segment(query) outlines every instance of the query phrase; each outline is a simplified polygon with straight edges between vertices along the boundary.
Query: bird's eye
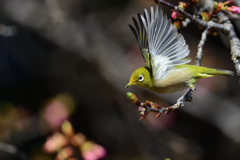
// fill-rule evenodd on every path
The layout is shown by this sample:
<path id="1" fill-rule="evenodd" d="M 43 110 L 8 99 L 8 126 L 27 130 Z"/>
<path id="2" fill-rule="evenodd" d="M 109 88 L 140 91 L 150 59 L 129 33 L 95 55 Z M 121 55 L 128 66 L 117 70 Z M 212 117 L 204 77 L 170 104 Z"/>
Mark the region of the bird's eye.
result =
<path id="1" fill-rule="evenodd" d="M 138 81 L 143 81 L 144 80 L 144 76 L 142 75 L 141 75 L 138 77 Z"/>

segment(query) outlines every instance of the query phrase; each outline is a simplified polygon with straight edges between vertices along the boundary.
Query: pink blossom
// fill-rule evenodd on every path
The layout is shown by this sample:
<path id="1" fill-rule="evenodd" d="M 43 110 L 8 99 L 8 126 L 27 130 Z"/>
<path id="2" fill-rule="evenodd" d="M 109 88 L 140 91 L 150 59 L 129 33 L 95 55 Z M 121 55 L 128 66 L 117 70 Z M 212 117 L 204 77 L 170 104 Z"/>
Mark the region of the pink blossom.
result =
<path id="1" fill-rule="evenodd" d="M 68 111 L 65 105 L 59 101 L 55 100 L 51 102 L 47 105 L 45 110 L 44 111 L 44 117 L 49 123 L 50 124 L 55 127 L 57 127 L 61 125 L 63 121 L 67 119 L 68 117 Z"/>
<path id="2" fill-rule="evenodd" d="M 89 151 L 86 151 L 82 153 L 82 156 L 84 160 L 98 160 L 97 154 L 96 156 L 93 152 Z"/>
<path id="3" fill-rule="evenodd" d="M 240 12 L 240 8 L 236 6 L 233 6 L 229 7 L 226 9 L 234 14 L 239 14 Z"/>
<path id="4" fill-rule="evenodd" d="M 100 159 L 105 157 L 106 156 L 106 152 L 105 148 L 101 147 L 103 146 L 97 145 L 95 144 L 93 149 L 93 153 Z"/>
<path id="5" fill-rule="evenodd" d="M 235 2 L 233 1 L 235 0 L 229 0 L 225 2 L 224 1 L 224 5 L 228 5 Z"/>
<path id="6" fill-rule="evenodd" d="M 174 19 L 177 19 L 179 15 L 179 13 L 175 11 L 171 13 L 173 14 L 170 16 Z"/>
<path id="7" fill-rule="evenodd" d="M 53 139 L 51 139 L 47 140 L 47 141 L 44 145 L 43 147 L 46 152 L 51 153 L 55 152 L 57 147 L 57 145 Z"/>
<path id="8" fill-rule="evenodd" d="M 67 141 L 65 137 L 61 134 L 59 133 L 55 133 L 54 135 L 49 138 L 48 139 L 45 143 L 43 147 L 43 148 L 46 152 L 51 153 L 56 152 L 57 150 L 65 145 L 66 145 Z"/>

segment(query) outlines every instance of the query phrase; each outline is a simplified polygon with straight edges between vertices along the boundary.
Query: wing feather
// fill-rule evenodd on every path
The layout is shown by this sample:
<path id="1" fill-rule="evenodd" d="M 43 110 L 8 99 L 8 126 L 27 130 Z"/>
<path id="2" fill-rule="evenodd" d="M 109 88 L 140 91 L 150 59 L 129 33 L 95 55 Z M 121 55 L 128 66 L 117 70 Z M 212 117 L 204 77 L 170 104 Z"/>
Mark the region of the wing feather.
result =
<path id="1" fill-rule="evenodd" d="M 140 14 L 138 14 L 138 18 L 139 24 L 135 18 L 132 18 L 135 28 L 131 25 L 129 25 L 129 26 L 137 40 L 141 51 L 147 67 L 151 67 L 150 64 L 151 66 L 150 60 L 150 56 L 148 50 L 148 41 L 147 34 L 143 25 L 143 23 L 141 19 Z"/>
<path id="2" fill-rule="evenodd" d="M 140 17 L 141 19 L 140 21 L 144 27 L 147 35 L 149 52 L 151 57 L 151 62 L 153 77 L 154 75 L 155 80 L 160 80 L 165 74 L 169 70 L 176 65 L 184 64 L 189 62 L 192 61 L 188 59 L 184 59 L 185 57 L 189 55 L 190 52 L 188 46 L 185 41 L 182 35 L 178 34 L 177 28 L 173 25 L 172 26 L 171 20 L 167 18 L 167 16 L 163 14 L 162 10 L 159 11 L 158 6 L 156 6 L 155 11 L 155 13 L 153 8 L 152 6 L 150 10 L 151 16 L 145 8 L 144 13 L 145 17 L 141 15 Z"/>

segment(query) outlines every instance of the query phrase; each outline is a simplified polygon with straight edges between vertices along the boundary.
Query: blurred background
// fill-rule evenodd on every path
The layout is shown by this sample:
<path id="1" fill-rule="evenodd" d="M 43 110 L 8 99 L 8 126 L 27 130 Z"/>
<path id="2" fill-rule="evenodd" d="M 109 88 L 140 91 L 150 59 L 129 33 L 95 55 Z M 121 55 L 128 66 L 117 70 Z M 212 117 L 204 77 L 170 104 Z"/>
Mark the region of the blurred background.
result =
<path id="1" fill-rule="evenodd" d="M 76 160 L 86 159 L 91 160 L 99 159 L 114 160 L 163 160 L 167 158 L 174 160 L 240 160 L 240 89 L 238 76 L 230 77 L 222 76 L 200 80 L 197 84 L 197 89 L 193 97 L 193 102 L 187 104 L 182 108 L 156 119 L 154 114 L 150 115 L 143 121 L 139 121 L 139 113 L 136 106 L 126 98 L 126 92 L 130 91 L 136 94 L 141 101 L 150 100 L 162 106 L 171 106 L 184 91 L 172 94 L 157 94 L 137 86 L 125 89 L 131 73 L 137 68 L 145 65 L 136 40 L 128 25 L 133 23 L 131 17 L 136 17 L 138 12 L 143 14 L 143 8 L 148 9 L 155 4 L 153 0 L 107 0 L 103 1 L 91 0 L 0 0 L 0 7 L 0 160 L 16 160 L 20 159 L 45 160 L 57 159 Z M 231 60 L 228 38 L 219 33 L 219 36 L 208 36 L 207 41 L 203 48 L 202 66 L 225 69 L 234 71 L 234 65 Z M 193 64 L 203 30 L 191 23 L 186 28 L 182 28 L 178 31 L 184 36 L 191 50 L 190 56 Z M 240 27 L 239 21 L 233 21 L 238 36 Z M 170 18 L 171 9 L 160 6 Z M 176 5 L 179 1 L 168 1 Z"/>

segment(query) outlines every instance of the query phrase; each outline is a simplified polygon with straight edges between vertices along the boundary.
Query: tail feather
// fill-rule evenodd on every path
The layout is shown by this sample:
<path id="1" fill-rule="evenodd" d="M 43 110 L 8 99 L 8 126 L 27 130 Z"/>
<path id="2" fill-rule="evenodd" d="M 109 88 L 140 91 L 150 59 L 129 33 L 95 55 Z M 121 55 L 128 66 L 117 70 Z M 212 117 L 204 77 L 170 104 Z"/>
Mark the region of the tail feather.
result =
<path id="1" fill-rule="evenodd" d="M 217 69 L 217 72 L 219 72 L 219 74 L 229 76 L 233 76 L 234 74 L 234 72 L 227 70 Z"/>
<path id="2" fill-rule="evenodd" d="M 233 76 L 234 74 L 234 72 L 227 70 L 218 69 L 208 68 L 203 67 L 199 68 L 200 70 L 198 74 L 199 77 L 204 78 L 216 76 L 220 75 Z"/>
<path id="3" fill-rule="evenodd" d="M 194 77 L 203 78 L 211 77 L 220 75 L 233 76 L 234 74 L 234 72 L 228 70 L 218 69 L 204 67 L 192 65 L 180 65 L 176 67 L 181 68 L 189 68 L 191 70 L 194 75 Z"/>

